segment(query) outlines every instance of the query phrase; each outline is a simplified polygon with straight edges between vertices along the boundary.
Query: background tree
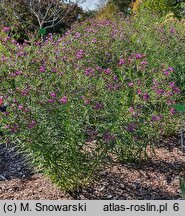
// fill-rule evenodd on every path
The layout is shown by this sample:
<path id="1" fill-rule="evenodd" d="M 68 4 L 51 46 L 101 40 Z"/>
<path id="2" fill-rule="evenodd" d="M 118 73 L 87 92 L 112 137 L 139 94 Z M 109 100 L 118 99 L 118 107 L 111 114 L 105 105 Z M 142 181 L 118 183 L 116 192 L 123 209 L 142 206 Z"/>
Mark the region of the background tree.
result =
<path id="1" fill-rule="evenodd" d="M 63 0 L 15 0 L 17 1 L 11 0 L 2 0 L 0 4 L 1 12 L 1 18 L 6 17 L 6 22 L 9 22 L 9 24 L 17 24 L 23 27 L 33 31 L 34 30 L 38 31 L 40 29 L 45 29 L 49 32 L 60 32 L 64 29 L 70 26 L 73 22 L 77 20 L 77 16 L 79 13 L 83 14 L 83 10 L 77 5 L 78 1 L 74 2 Z"/>
<path id="2" fill-rule="evenodd" d="M 134 0 L 109 0 L 115 5 L 116 5 L 119 10 L 120 11 L 126 14 L 128 14 L 128 8 L 130 8 L 130 6 L 133 1 Z"/>
<path id="3" fill-rule="evenodd" d="M 104 5 L 100 5 L 99 8 L 98 13 L 97 11 L 96 17 L 98 20 L 109 19 L 114 19 L 114 17 L 119 11 L 116 5 L 109 1 L 110 2 L 108 2 Z"/>
<path id="4" fill-rule="evenodd" d="M 129 9 L 131 6 L 132 0 L 100 0 L 98 6 L 99 10 L 97 14 L 97 17 L 101 19 L 110 19 L 114 18 L 117 13 L 121 12 L 125 15 L 128 15 L 130 13 Z"/>
<path id="5" fill-rule="evenodd" d="M 149 0 L 142 0 L 142 5 L 141 3 L 142 7 L 143 7 L 153 12 L 156 12 L 162 15 L 166 14 L 170 12 L 172 12 L 178 17 L 180 17 L 181 5 L 181 3 L 185 0 L 151 0 L 153 1 Z"/>
<path id="6" fill-rule="evenodd" d="M 141 3 L 142 3 L 142 0 L 136 0 L 131 3 L 132 11 L 135 13 L 139 11 Z"/>

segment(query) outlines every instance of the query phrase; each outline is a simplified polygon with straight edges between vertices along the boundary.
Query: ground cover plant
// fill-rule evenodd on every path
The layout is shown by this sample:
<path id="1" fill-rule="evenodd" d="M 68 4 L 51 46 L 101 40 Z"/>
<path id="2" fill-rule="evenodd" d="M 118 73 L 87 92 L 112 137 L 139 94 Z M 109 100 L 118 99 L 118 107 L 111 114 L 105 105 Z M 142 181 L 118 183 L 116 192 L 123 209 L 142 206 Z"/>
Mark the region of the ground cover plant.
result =
<path id="1" fill-rule="evenodd" d="M 183 81 L 184 77 L 184 56 L 174 55 L 174 52 L 184 52 L 184 45 L 181 41 L 184 34 L 180 23 L 160 24 L 153 18 L 153 26 L 146 19 L 136 22 L 134 18 L 120 21 L 101 21 L 89 20 L 76 25 L 62 37 L 49 34 L 44 44 L 30 37 L 29 43 L 20 44 L 7 35 L 8 28 L 3 29 L 4 33 L 1 37 L 1 72 L 0 76 L 1 82 L 0 91 L 2 96 L 1 104 L 7 105 L 6 112 L 1 113 L 1 128 L 5 141 L 11 143 L 17 143 L 19 147 L 30 154 L 33 158 L 36 165 L 64 190 L 71 191 L 89 183 L 91 179 L 103 160 L 108 159 L 112 156 L 123 162 L 130 161 L 139 161 L 147 158 L 147 147 L 151 148 L 151 154 L 155 155 L 153 149 L 161 135 L 169 135 L 175 131 L 178 120 L 174 107 L 175 103 L 183 100 L 182 93 L 184 89 Z"/>

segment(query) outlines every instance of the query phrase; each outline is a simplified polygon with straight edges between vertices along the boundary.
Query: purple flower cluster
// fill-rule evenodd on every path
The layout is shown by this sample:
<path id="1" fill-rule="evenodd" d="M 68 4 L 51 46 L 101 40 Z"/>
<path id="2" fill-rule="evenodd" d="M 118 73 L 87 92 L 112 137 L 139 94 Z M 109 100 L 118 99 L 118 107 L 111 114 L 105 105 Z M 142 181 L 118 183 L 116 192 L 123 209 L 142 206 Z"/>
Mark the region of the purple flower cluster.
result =
<path id="1" fill-rule="evenodd" d="M 81 49 L 77 51 L 76 54 L 76 58 L 79 59 L 83 58 L 84 53 L 85 52 Z"/>
<path id="2" fill-rule="evenodd" d="M 9 122 L 19 121 L 18 125 L 9 124 L 8 128 L 12 131 L 24 131 L 25 129 L 34 129 L 37 125 L 42 124 L 37 120 L 43 117 L 50 128 L 56 128 L 53 122 L 48 119 L 55 118 L 58 125 L 63 124 L 61 127 L 71 132 L 70 137 L 73 132 L 70 128 L 75 128 L 74 134 L 81 134 L 75 140 L 82 136 L 88 127 L 92 127 L 93 136 L 101 142 L 109 143 L 117 140 L 122 146 L 125 142 L 132 143 L 142 139 L 148 139 L 147 130 L 152 133 L 148 135 L 154 136 L 161 130 L 160 125 L 164 126 L 163 122 L 167 121 L 174 117 L 175 110 L 172 106 L 180 92 L 180 90 L 173 78 L 175 68 L 169 67 L 165 64 L 157 66 L 157 61 L 154 69 L 151 65 L 151 56 L 146 55 L 126 46 L 125 42 L 129 34 L 117 22 L 111 21 L 103 21 L 98 22 L 97 21 L 77 25 L 60 38 L 56 40 L 52 34 L 48 35 L 45 44 L 38 41 L 30 45 L 26 44 L 19 44 L 11 38 L 7 37 L 0 39 L 2 44 L 6 44 L 6 48 L 11 52 L 7 56 L 3 54 L 0 59 L 3 73 L 2 81 L 8 85 L 0 88 L 5 95 L 3 99 L 10 103 L 8 110 L 10 113 L 7 118 Z M 8 32 L 10 28 L 4 28 L 3 31 Z M 56 116 L 57 111 L 60 117 L 59 121 Z M 68 140 L 69 132 L 64 139 Z M 127 138 L 123 137 L 125 132 Z M 31 134 L 28 138 L 32 139 Z M 69 120 L 66 125 L 64 123 Z M 69 128 L 65 128 L 67 124 Z M 48 126 L 44 126 L 46 130 Z"/>
<path id="3" fill-rule="evenodd" d="M 85 70 L 85 74 L 86 76 L 90 76 L 94 75 L 95 71 L 96 70 L 90 67 Z"/>

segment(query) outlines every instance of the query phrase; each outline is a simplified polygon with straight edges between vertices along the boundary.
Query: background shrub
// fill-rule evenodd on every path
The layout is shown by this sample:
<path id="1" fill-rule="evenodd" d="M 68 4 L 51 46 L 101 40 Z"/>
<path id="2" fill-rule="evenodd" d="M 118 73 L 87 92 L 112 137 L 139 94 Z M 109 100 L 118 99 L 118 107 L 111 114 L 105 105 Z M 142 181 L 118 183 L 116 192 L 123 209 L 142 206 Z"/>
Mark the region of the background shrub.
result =
<path id="1" fill-rule="evenodd" d="M 169 0 L 154 0 L 152 1 L 148 0 L 144 0 L 142 4 L 141 3 L 142 7 L 146 7 L 146 9 L 152 11 L 152 12 L 156 12 L 163 15 L 169 13 L 169 12 L 173 12 L 178 17 L 180 17 L 181 3 L 183 1 Z"/>
<path id="2" fill-rule="evenodd" d="M 70 28 L 72 24 L 78 20 L 79 13 L 83 18 L 84 13 L 81 7 L 74 3 L 66 3 L 66 1 L 60 1 L 46 0 L 42 1 L 34 0 L 29 1 L 25 0 L 19 0 L 15 1 L 9 0 L 4 1 L 4 0 L 0 2 L 0 20 L 2 26 L 10 26 L 11 30 L 10 34 L 16 36 L 20 40 L 28 39 L 28 32 L 34 33 L 38 33 L 40 28 L 46 28 L 48 33 L 58 33 L 63 34 L 66 30 Z"/>

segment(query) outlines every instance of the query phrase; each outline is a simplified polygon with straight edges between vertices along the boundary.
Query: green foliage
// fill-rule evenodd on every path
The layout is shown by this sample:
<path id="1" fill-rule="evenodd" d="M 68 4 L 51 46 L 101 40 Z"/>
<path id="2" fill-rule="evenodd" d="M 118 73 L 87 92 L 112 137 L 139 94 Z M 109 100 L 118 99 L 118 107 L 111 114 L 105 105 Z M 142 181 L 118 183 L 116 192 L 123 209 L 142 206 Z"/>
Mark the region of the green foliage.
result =
<path id="1" fill-rule="evenodd" d="M 2 55 L 3 53 L 3 56 L 6 52 L 6 51 L 5 47 L 1 44 L 0 45 L 0 54 Z"/>
<path id="2" fill-rule="evenodd" d="M 174 53 L 184 50 L 184 45 L 181 41 L 184 31 L 181 27 L 180 23 L 170 26 L 161 23 L 157 24 L 155 19 L 149 16 L 142 17 L 136 16 L 132 19 L 122 20 L 118 22 L 108 21 L 95 22 L 94 20 L 85 22 L 81 25 L 77 24 L 61 38 L 49 34 L 45 44 L 41 44 L 30 37 L 30 44 L 17 44 L 10 38 L 1 41 L 9 52 L 6 58 L 0 58 L 1 81 L 0 92 L 3 92 L 3 100 L 8 104 L 7 113 L 0 113 L 2 121 L 2 126 L 6 142 L 16 143 L 22 149 L 32 155 L 36 165 L 64 190 L 69 191 L 74 190 L 88 183 L 103 161 L 111 156 L 118 160 L 125 161 L 136 161 L 148 158 L 150 152 L 154 156 L 153 150 L 160 137 L 176 130 L 176 124 L 178 120 L 174 112 L 173 104 L 180 99 L 180 89 L 184 84 L 180 78 L 184 79 L 184 56 L 174 55 Z"/>
<path id="3" fill-rule="evenodd" d="M 185 2 L 182 2 L 181 5 L 180 13 L 179 16 L 184 19 L 185 19 Z"/>
<path id="4" fill-rule="evenodd" d="M 174 114 L 174 103 L 184 101 L 185 89 L 184 82 L 185 58 L 183 54 L 185 50 L 184 40 L 185 36 L 184 23 L 172 17 L 161 17 L 145 12 L 132 17 L 114 22 L 110 21 L 95 22 L 94 20 L 85 22 L 81 25 L 77 24 L 61 38 L 57 38 L 53 35 L 49 35 L 44 46 L 37 42 L 30 36 L 30 44 L 18 45 L 4 33 L 1 38 L 0 53 L 4 55 L 0 60 L 0 77 L 1 83 L 0 90 L 4 100 L 8 105 L 8 113 L 0 113 L 5 141 L 17 143 L 19 147 L 30 154 L 34 159 L 34 163 L 42 169 L 55 182 L 66 191 L 74 190 L 88 183 L 94 173 L 99 167 L 102 161 L 108 158 L 112 155 L 120 161 L 136 161 L 148 158 L 148 147 L 152 152 L 161 135 L 166 135 L 175 131 L 178 119 Z"/>
<path id="5" fill-rule="evenodd" d="M 119 0 L 108 0 L 105 5 L 101 7 L 96 16 L 99 20 L 105 19 L 109 19 L 114 20 L 116 19 L 116 15 L 121 12 L 125 15 L 131 14 L 130 3 L 133 1 L 129 0 L 123 0 L 125 1 Z"/>
<path id="6" fill-rule="evenodd" d="M 110 20 L 114 20 L 115 18 L 115 16 L 119 11 L 118 7 L 114 4 L 110 2 L 108 2 L 105 6 L 100 9 L 96 14 L 96 18 L 99 20 L 106 20 L 106 19 Z"/>
<path id="7" fill-rule="evenodd" d="M 184 87 L 185 79 L 184 73 L 185 67 L 185 56 L 182 54 L 185 53 L 185 45 L 184 41 L 185 35 L 184 21 L 180 21 L 174 18 L 162 17 L 145 10 L 133 17 L 132 17 L 130 22 L 125 22 L 124 26 L 127 33 L 127 37 L 126 41 L 128 41 L 127 47 L 132 50 L 137 50 L 142 53 L 144 52 L 149 57 L 149 61 L 153 68 L 158 67 L 163 62 L 167 63 L 167 64 L 172 66 L 176 72 L 173 75 L 174 79 L 179 87 L 181 88 L 182 92 L 182 100 L 185 100 L 183 96 L 185 93 L 185 85 Z"/>
<path id="8" fill-rule="evenodd" d="M 111 0 L 109 1 L 118 7 L 116 8 L 120 9 L 118 10 L 126 14 L 128 14 L 128 7 L 129 9 L 131 2 L 132 4 L 132 0 Z"/>
<path id="9" fill-rule="evenodd" d="M 135 1 L 131 3 L 132 10 L 135 14 L 136 13 L 139 11 L 141 3 L 142 3 L 142 0 L 135 0 Z"/>
<path id="10" fill-rule="evenodd" d="M 93 18 L 96 16 L 97 11 L 93 10 L 88 10 L 90 11 L 85 11 L 82 19 L 84 22 L 86 19 Z"/>
<path id="11" fill-rule="evenodd" d="M 182 199 L 183 197 L 185 200 L 185 181 L 183 177 L 180 177 L 180 187 Z"/>
<path id="12" fill-rule="evenodd" d="M 143 7 L 146 7 L 147 10 L 149 10 L 153 12 L 158 12 L 160 14 L 167 14 L 168 12 L 172 12 L 176 14 L 176 16 L 179 16 L 180 15 L 181 3 L 180 1 L 172 0 L 144 0 L 142 4 Z"/>

